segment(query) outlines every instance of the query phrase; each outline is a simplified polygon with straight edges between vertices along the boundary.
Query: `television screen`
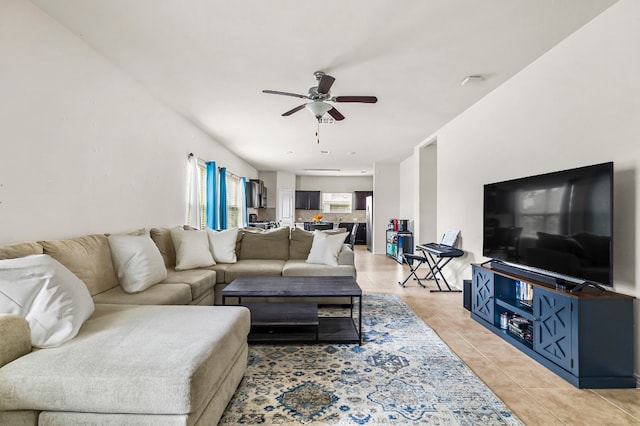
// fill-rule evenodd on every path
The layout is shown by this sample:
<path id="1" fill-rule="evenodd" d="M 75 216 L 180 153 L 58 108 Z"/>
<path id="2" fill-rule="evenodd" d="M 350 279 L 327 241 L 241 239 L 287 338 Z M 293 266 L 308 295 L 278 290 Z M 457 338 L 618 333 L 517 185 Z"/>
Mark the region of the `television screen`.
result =
<path id="1" fill-rule="evenodd" d="M 483 251 L 484 256 L 575 283 L 591 282 L 612 287 L 613 162 L 600 164 L 490 184 L 484 186 L 484 218 Z"/>

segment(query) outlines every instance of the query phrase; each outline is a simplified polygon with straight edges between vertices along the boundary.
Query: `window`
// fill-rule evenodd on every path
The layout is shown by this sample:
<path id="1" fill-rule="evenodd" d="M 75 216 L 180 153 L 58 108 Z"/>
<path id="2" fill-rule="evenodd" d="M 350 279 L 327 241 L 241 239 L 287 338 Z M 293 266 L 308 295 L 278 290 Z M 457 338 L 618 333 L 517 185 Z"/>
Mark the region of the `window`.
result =
<path id="1" fill-rule="evenodd" d="M 200 218 L 199 229 L 206 229 L 206 202 L 207 198 L 206 193 L 206 184 L 207 170 L 205 162 L 198 161 L 199 181 L 198 189 L 199 193 L 199 202 Z M 191 224 L 192 226 L 196 226 L 195 224 Z"/>
<path id="2" fill-rule="evenodd" d="M 227 222 L 228 227 L 241 227 L 240 220 L 241 214 L 240 210 L 242 206 L 241 199 L 243 193 L 242 188 L 242 183 L 241 178 L 227 172 L 227 215 L 228 213 Z"/>
<path id="3" fill-rule="evenodd" d="M 352 213 L 352 193 L 322 193 L 322 213 Z"/>
<path id="4" fill-rule="evenodd" d="M 562 210 L 562 203 L 565 196 L 566 187 L 556 187 L 554 188 L 538 189 L 522 191 L 518 193 L 518 202 L 520 217 L 520 222 L 518 226 L 522 227 L 522 236 L 537 238 L 537 230 L 543 230 L 548 233 L 557 234 L 561 233 L 561 225 L 560 221 Z"/>

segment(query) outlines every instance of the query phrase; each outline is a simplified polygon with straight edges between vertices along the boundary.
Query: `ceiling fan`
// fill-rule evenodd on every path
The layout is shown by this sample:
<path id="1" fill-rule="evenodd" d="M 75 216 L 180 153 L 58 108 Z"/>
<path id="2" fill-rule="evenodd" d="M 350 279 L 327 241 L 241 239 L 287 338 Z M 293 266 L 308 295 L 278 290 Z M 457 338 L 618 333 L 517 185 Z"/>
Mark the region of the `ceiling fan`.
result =
<path id="1" fill-rule="evenodd" d="M 263 90 L 263 93 L 290 96 L 305 99 L 312 101 L 298 106 L 282 114 L 282 116 L 288 116 L 305 108 L 309 110 L 314 115 L 318 121 L 327 113 L 336 121 L 341 121 L 345 118 L 333 105 L 327 102 L 347 102 L 370 103 L 376 103 L 378 99 L 374 96 L 331 96 L 330 90 L 335 80 L 335 78 L 320 71 L 316 71 L 314 75 L 317 81 L 317 86 L 311 87 L 306 95 L 270 90 Z"/>

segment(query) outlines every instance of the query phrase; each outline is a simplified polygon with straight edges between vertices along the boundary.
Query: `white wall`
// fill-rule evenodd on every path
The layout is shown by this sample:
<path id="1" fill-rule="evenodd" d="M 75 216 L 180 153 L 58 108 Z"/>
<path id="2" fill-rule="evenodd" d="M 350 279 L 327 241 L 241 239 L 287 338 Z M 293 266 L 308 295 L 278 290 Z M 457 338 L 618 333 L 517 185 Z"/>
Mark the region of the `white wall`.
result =
<path id="1" fill-rule="evenodd" d="M 460 227 L 467 258 L 450 271 L 459 287 L 463 278 L 471 278 L 469 263 L 481 261 L 482 233 L 483 184 L 497 181 L 614 160 L 615 179 L 614 190 L 614 278 L 616 291 L 640 297 L 640 269 L 636 266 L 640 247 L 640 204 L 638 174 L 640 163 L 640 59 L 637 47 L 640 43 L 640 3 L 635 0 L 622 0 L 603 13 L 450 123 L 438 132 L 438 229 L 440 233 L 451 227 Z M 636 302 L 635 317 L 636 343 L 636 372 L 640 371 L 640 360 L 638 307 Z"/>
<path id="2" fill-rule="evenodd" d="M 414 217 L 414 210 L 415 198 L 414 194 L 417 187 L 417 182 L 415 178 L 416 165 L 412 156 L 410 157 L 400 163 L 399 168 L 399 198 L 398 219 L 408 219 L 410 224 L 410 230 L 413 231 Z"/>
<path id="3" fill-rule="evenodd" d="M 418 170 L 417 169 L 416 178 L 419 185 L 416 192 L 418 201 L 416 204 L 419 210 L 415 217 L 417 217 L 416 241 L 419 243 L 440 242 L 437 231 L 437 142 L 430 142 L 429 144 L 416 147 L 414 151 Z"/>
<path id="4" fill-rule="evenodd" d="M 263 181 L 264 185 L 267 189 L 267 201 L 266 208 L 276 208 L 278 192 L 277 187 L 277 176 L 276 172 L 269 172 L 259 171 L 259 178 Z"/>
<path id="5" fill-rule="evenodd" d="M 120 232 L 146 226 L 169 226 L 184 223 L 187 154 L 191 152 L 206 160 L 213 160 L 236 174 L 254 178 L 258 172 L 152 97 L 142 87 L 39 9 L 26 0 L 2 0 L 0 7 L 0 94 L 0 244 L 33 239 L 62 238 L 96 232 Z"/>
<path id="6" fill-rule="evenodd" d="M 296 190 L 318 190 L 322 192 L 342 192 L 365 191 L 369 191 L 373 190 L 373 176 L 344 176 L 339 177 L 335 176 L 331 177 L 319 176 L 296 176 Z"/>
<path id="7" fill-rule="evenodd" d="M 374 193 L 373 202 L 373 245 L 372 252 L 375 254 L 384 254 L 386 251 L 386 232 L 390 219 L 399 217 L 399 210 L 400 198 L 398 189 L 400 185 L 399 177 L 400 175 L 400 167 L 398 163 L 376 163 L 374 166 L 374 185 L 373 189 Z"/>
<path id="8" fill-rule="evenodd" d="M 296 186 L 296 175 L 292 173 L 278 171 L 277 174 L 277 188 L 279 189 L 294 190 L 295 192 Z"/>

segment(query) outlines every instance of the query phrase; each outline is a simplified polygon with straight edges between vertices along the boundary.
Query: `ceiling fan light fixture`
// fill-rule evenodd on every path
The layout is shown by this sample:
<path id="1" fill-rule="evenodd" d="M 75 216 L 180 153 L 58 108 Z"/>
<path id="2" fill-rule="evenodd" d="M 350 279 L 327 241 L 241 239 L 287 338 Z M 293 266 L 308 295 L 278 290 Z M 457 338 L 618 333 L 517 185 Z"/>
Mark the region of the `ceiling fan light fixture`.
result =
<path id="1" fill-rule="evenodd" d="M 332 107 L 331 105 L 321 101 L 316 101 L 305 104 L 305 108 L 309 110 L 319 121 L 324 114 L 328 112 Z"/>

